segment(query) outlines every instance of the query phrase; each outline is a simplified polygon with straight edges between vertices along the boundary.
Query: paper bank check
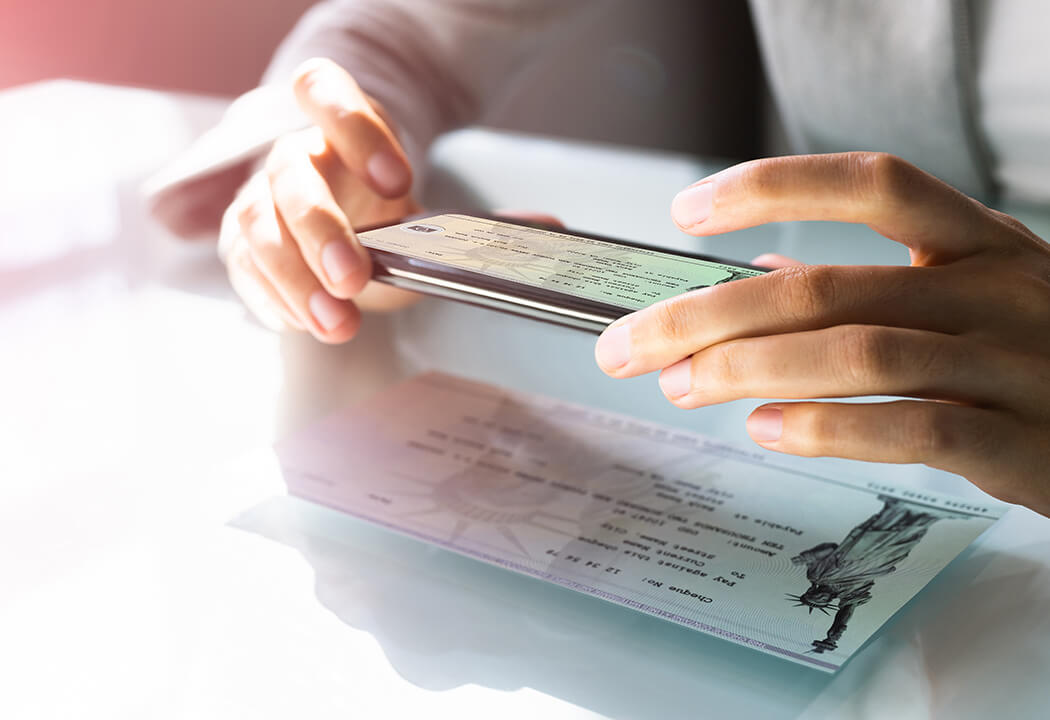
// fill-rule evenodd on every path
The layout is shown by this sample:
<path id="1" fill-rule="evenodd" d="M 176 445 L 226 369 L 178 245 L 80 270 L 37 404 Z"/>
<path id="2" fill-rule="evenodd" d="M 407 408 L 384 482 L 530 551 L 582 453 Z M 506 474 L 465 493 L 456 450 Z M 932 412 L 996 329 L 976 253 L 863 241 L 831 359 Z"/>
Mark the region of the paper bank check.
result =
<path id="1" fill-rule="evenodd" d="M 462 554 L 561 585 L 772 654 L 827 671 L 836 671 L 868 638 L 1001 514 L 1001 508 L 875 482 L 809 474 L 804 466 L 678 430 L 543 397 L 523 394 L 433 372 L 386 391 L 365 405 L 336 414 L 286 441 L 277 450 L 290 492 Z"/>

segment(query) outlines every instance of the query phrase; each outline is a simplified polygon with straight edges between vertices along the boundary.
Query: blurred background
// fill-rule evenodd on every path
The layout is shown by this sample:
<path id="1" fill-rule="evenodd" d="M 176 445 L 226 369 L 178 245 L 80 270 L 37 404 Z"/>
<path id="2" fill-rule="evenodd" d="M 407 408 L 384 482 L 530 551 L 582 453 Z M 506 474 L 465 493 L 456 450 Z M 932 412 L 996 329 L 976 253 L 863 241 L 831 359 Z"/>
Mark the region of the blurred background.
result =
<path id="1" fill-rule="evenodd" d="M 314 0 L 182 0 L 172 3 L 137 0 L 0 0 L 0 88 L 58 77 L 222 95 L 236 95 L 254 86 L 278 43 Z"/>
<path id="2" fill-rule="evenodd" d="M 483 124 L 522 131 L 727 157 L 751 157 L 775 141 L 776 129 L 770 127 L 768 105 L 747 4 L 736 0 L 607 0 L 608 11 L 596 17 L 585 37 L 572 37 L 520 76 L 512 99 L 483 118 Z M 279 43 L 313 0 L 184 0 L 172 4 L 137 0 L 0 0 L 0 89 L 56 77 L 232 97 L 255 86 Z"/>

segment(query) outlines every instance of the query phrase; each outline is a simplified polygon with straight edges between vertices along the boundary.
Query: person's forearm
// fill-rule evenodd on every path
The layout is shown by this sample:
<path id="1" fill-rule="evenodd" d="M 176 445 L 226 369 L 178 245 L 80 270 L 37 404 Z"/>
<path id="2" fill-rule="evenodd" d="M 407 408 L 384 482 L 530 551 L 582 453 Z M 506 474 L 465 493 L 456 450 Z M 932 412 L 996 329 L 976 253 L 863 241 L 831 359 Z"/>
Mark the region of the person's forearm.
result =
<path id="1" fill-rule="evenodd" d="M 422 169 L 422 160 L 431 141 L 440 133 L 476 121 L 490 105 L 503 99 L 519 74 L 558 31 L 568 31 L 593 6 L 592 2 L 565 3 L 558 0 L 504 0 L 482 4 L 474 0 L 446 0 L 424 3 L 395 0 L 329 0 L 311 9 L 279 48 L 263 79 L 265 83 L 285 83 L 298 65 L 311 57 L 328 57 L 349 71 L 367 93 L 379 101 L 390 117 L 414 167 Z"/>

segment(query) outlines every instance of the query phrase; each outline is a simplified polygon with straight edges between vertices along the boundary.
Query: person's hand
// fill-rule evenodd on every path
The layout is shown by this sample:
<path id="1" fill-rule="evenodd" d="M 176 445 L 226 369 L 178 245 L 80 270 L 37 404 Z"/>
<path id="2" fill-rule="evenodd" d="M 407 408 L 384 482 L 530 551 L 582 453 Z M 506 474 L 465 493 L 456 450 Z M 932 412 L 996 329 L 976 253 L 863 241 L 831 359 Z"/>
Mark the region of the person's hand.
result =
<path id="1" fill-rule="evenodd" d="M 371 259 L 359 242 L 352 228 L 395 220 L 420 210 L 409 194 L 413 175 L 408 160 L 378 105 L 366 96 L 347 72 L 328 60 L 312 60 L 300 66 L 293 83 L 298 104 L 316 126 L 277 139 L 261 170 L 253 175 L 224 214 L 220 235 L 220 254 L 225 260 L 232 285 L 253 312 L 268 325 L 306 330 L 325 343 L 342 343 L 355 335 L 360 321 L 359 307 L 385 310 L 409 302 L 415 295 L 370 281 Z"/>
<path id="2" fill-rule="evenodd" d="M 883 403 L 777 402 L 758 407 L 746 421 L 750 436 L 765 448 L 805 456 L 834 456 L 879 462 L 922 463 L 962 475 L 993 496 L 1050 514 L 1050 247 L 1017 220 L 990 209 L 896 157 L 870 152 L 758 160 L 738 165 L 698 182 L 675 197 L 671 214 L 682 229 L 694 235 L 716 234 L 775 221 L 826 220 L 863 223 L 910 248 L 912 267 L 789 265 L 785 258 L 768 258 L 781 268 L 765 275 L 701 289 L 659 303 L 614 322 L 597 341 L 596 360 L 605 373 L 620 379 L 662 369 L 659 386 L 671 402 L 684 409 L 749 397 L 795 399 L 883 395 L 912 398 Z"/>

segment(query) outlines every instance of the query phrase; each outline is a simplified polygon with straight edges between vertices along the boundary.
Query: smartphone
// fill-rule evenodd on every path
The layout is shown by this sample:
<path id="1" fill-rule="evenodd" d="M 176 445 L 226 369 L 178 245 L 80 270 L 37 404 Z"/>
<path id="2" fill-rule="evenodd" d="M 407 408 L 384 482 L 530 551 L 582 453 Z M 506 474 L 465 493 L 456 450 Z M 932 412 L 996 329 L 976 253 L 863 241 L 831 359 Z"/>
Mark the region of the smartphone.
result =
<path id="1" fill-rule="evenodd" d="M 586 233 L 482 215 L 448 212 L 402 220 L 392 225 L 363 229 L 357 235 L 373 259 L 374 279 L 394 286 L 597 333 L 618 318 L 659 301 L 695 289 L 764 274 L 765 269 L 706 256 L 686 254 Z"/>

